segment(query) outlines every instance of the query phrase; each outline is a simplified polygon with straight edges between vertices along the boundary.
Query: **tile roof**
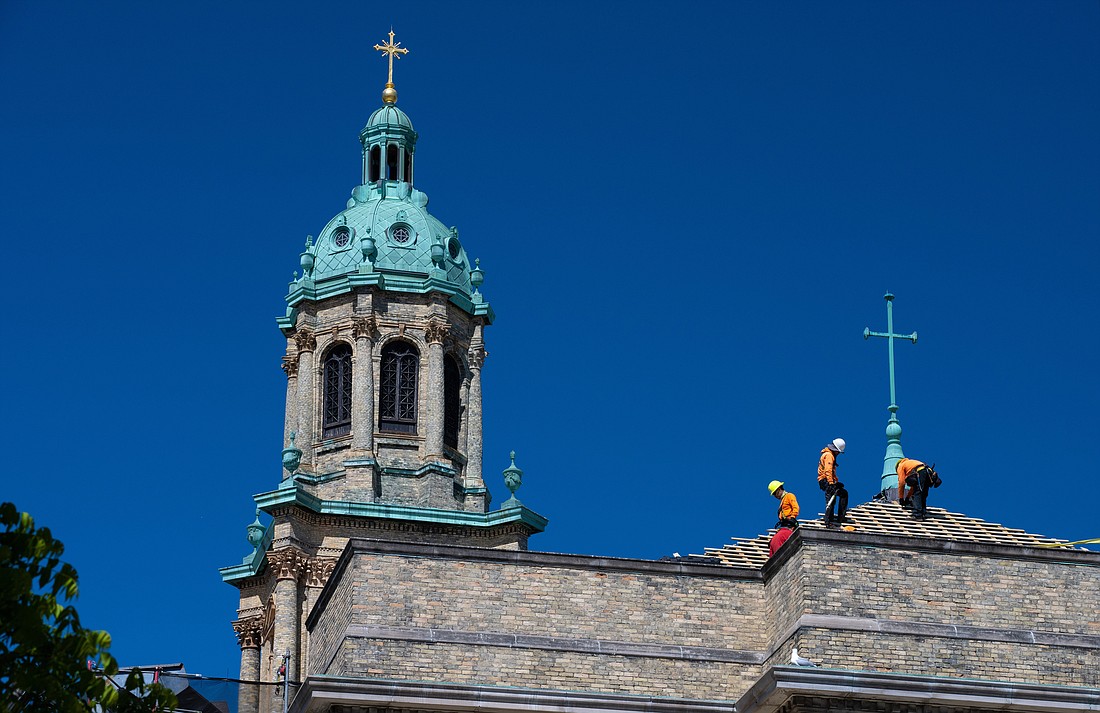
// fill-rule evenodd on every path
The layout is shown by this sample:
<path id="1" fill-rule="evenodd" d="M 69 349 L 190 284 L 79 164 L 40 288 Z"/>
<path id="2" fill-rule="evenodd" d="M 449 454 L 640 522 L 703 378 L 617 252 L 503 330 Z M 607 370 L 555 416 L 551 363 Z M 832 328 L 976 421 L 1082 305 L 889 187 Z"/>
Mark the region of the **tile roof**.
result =
<path id="1" fill-rule="evenodd" d="M 849 509 L 846 524 L 854 526 L 859 533 L 874 533 L 1013 546 L 1047 546 L 1068 541 L 1028 533 L 1024 531 L 938 508 L 928 507 L 926 521 L 917 521 L 912 518 L 910 511 L 893 502 L 871 501 Z M 775 529 L 752 538 L 732 538 L 734 543 L 718 548 L 706 548 L 703 555 L 692 555 L 684 559 L 746 567 L 762 567 L 768 560 L 768 543 Z M 824 529 L 821 518 L 813 520 L 799 520 L 799 527 L 809 529 Z"/>

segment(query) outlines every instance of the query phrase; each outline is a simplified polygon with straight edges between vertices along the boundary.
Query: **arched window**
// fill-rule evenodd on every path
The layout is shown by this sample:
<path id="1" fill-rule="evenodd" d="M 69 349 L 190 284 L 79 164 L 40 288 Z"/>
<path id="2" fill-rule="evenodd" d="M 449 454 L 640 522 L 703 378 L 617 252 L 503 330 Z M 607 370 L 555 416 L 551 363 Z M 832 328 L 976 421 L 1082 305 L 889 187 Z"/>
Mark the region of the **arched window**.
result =
<path id="1" fill-rule="evenodd" d="M 368 181 L 375 182 L 380 179 L 381 167 L 381 148 L 377 145 L 370 148 L 369 161 L 369 176 Z"/>
<path id="2" fill-rule="evenodd" d="M 324 360 L 323 386 L 323 430 L 322 437 L 326 439 L 348 435 L 351 431 L 352 387 L 352 351 L 349 345 L 341 343 L 331 349 Z"/>
<path id="3" fill-rule="evenodd" d="M 400 433 L 416 433 L 417 408 L 417 386 L 419 355 L 416 349 L 412 344 L 402 341 L 395 341 L 388 344 L 382 351 L 379 408 L 379 430 Z"/>
<path id="4" fill-rule="evenodd" d="M 395 181 L 400 179 L 398 170 L 399 158 L 399 147 L 395 144 L 389 144 L 387 148 L 387 155 L 386 159 L 387 165 L 387 172 L 386 179 Z"/>
<path id="5" fill-rule="evenodd" d="M 444 358 L 444 430 L 443 439 L 445 444 L 457 450 L 461 415 L 461 400 L 460 396 L 461 376 L 461 371 L 458 363 L 454 357 L 448 354 Z"/>

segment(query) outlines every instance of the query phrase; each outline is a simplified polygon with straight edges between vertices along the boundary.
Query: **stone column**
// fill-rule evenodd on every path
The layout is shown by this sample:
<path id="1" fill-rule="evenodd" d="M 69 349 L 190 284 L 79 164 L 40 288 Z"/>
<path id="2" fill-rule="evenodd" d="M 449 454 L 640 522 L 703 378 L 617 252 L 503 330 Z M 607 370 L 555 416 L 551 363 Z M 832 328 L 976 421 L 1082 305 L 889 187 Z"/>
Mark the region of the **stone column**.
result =
<path id="1" fill-rule="evenodd" d="M 288 675 L 291 681 L 301 681 L 299 647 L 301 632 L 299 609 L 299 579 L 305 563 L 304 557 L 299 551 L 292 549 L 270 551 L 267 556 L 269 565 L 275 573 L 276 583 L 274 592 L 275 608 L 273 643 L 274 660 L 271 675 L 272 681 L 281 681 L 278 671 L 285 653 L 289 652 Z M 273 696 L 279 703 L 280 710 L 284 686 L 279 685 Z"/>
<path id="2" fill-rule="evenodd" d="M 283 356 L 282 367 L 287 376 L 287 386 L 283 444 L 284 448 L 289 446 L 291 433 L 296 431 L 298 427 L 298 373 L 299 361 L 298 354 Z"/>
<path id="3" fill-rule="evenodd" d="M 448 331 L 445 324 L 432 318 L 425 331 L 429 345 L 428 354 L 428 368 L 427 429 L 425 447 L 427 456 L 443 456 L 444 404 L 443 341 Z"/>
<path id="4" fill-rule="evenodd" d="M 465 455 L 468 451 L 467 440 L 469 402 L 469 397 L 470 377 L 467 375 L 462 378 L 460 389 L 460 407 L 461 411 L 459 424 L 458 443 L 458 450 Z"/>
<path id="5" fill-rule="evenodd" d="M 482 472 L 482 403 L 480 374 L 484 361 L 488 354 L 479 342 L 470 348 L 468 354 L 470 373 L 470 381 L 467 411 L 467 430 L 466 449 L 467 462 L 465 470 L 464 486 L 468 488 L 477 488 L 484 487 Z"/>
<path id="6" fill-rule="evenodd" d="M 313 447 L 316 437 L 314 421 L 315 405 L 315 387 L 316 377 L 314 365 L 314 353 L 316 349 L 316 338 L 312 331 L 300 329 L 294 336 L 298 349 L 299 365 L 297 400 L 298 430 L 297 447 L 302 450 L 302 464 L 312 464 L 314 452 Z"/>
<path id="7" fill-rule="evenodd" d="M 260 678 L 260 651 L 262 631 L 262 617 L 257 615 L 241 619 L 233 623 L 241 650 L 241 659 L 240 680 L 247 682 L 258 682 Z M 242 683 L 239 688 L 238 697 L 238 713 L 259 713 L 259 686 Z"/>
<path id="8" fill-rule="evenodd" d="M 376 327 L 375 316 L 353 318 L 352 334 L 355 341 L 355 350 L 353 362 L 352 381 L 353 400 L 352 405 L 352 449 L 362 451 L 373 451 L 373 435 L 375 424 L 375 393 L 373 366 L 373 337 Z"/>

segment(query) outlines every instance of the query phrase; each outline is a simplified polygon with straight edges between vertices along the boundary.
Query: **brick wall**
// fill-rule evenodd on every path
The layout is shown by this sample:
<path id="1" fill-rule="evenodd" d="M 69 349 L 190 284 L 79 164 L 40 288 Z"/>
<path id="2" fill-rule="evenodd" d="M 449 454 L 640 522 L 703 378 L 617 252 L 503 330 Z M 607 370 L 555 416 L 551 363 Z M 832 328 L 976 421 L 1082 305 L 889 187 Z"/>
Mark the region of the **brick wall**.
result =
<path id="1" fill-rule="evenodd" d="M 1100 591 L 1100 555 L 1087 553 L 818 531 L 805 531 L 762 571 L 685 563 L 657 562 L 354 539 L 310 617 L 310 674 L 724 700 L 738 699 L 768 668 L 786 665 L 792 645 L 825 668 L 979 679 L 1026 684 L 1097 685 L 1100 674 L 1100 613 L 1095 592 Z"/>
<path id="2" fill-rule="evenodd" d="M 766 646 L 763 588 L 757 575 L 719 566 L 680 567 L 674 564 L 533 553 L 480 552 L 458 547 L 404 547 L 417 556 L 371 551 L 370 544 L 352 542 L 359 550 L 346 553 L 340 587 L 310 615 L 312 673 L 518 686 L 530 685 L 653 695 L 693 696 L 705 685 L 717 699 L 735 697 L 759 675 L 759 651 Z M 344 597 L 352 601 L 349 627 L 331 626 L 327 609 Z"/>

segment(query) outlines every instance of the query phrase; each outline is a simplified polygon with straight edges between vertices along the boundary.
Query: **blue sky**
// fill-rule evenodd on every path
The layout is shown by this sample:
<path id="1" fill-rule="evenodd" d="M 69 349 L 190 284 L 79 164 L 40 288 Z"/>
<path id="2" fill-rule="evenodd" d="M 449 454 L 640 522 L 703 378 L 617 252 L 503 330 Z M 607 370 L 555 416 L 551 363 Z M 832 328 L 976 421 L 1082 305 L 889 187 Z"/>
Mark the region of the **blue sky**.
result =
<path id="1" fill-rule="evenodd" d="M 418 129 L 417 185 L 487 273 L 483 291 L 497 312 L 484 373 L 486 477 L 497 505 L 508 497 L 500 473 L 512 448 L 526 476 L 519 498 L 552 521 L 534 549 L 645 558 L 692 553 L 768 529 L 776 517 L 765 483 L 785 479 L 809 514 L 822 507 L 814 472 L 819 449 L 835 435 L 848 439 L 840 473 L 857 504 L 878 491 L 889 397 L 884 340 L 863 341 L 863 328 L 885 331 L 884 292 L 895 293 L 895 329 L 921 338 L 897 345 L 898 391 L 905 454 L 937 463 L 945 482 L 929 503 L 1041 534 L 1076 539 L 1100 536 L 1093 475 L 1100 394 L 1097 271 L 1100 266 L 1100 3 L 878 3 L 490 3 L 319 4 L 6 2 L 0 9 L 0 231 L 5 236 L 7 315 L 1 434 L 9 455 L 1 498 L 14 501 L 62 539 L 81 576 L 83 622 L 111 632 L 123 663 L 177 661 L 208 675 L 236 674 L 235 591 L 216 572 L 244 556 L 253 495 L 278 485 L 284 398 L 283 339 L 274 323 L 303 242 L 342 209 L 360 174 L 357 133 L 380 100 L 386 64 L 371 48 L 393 27 L 410 53 L 394 68 L 400 103 Z"/>

